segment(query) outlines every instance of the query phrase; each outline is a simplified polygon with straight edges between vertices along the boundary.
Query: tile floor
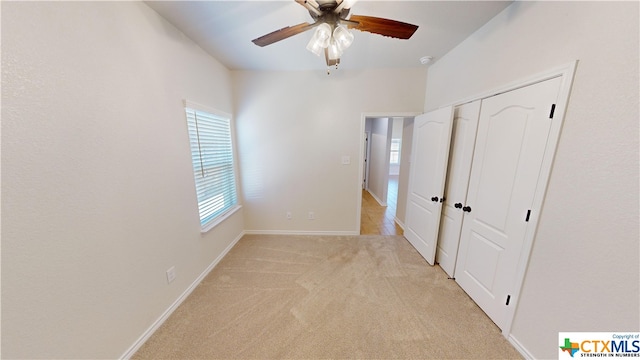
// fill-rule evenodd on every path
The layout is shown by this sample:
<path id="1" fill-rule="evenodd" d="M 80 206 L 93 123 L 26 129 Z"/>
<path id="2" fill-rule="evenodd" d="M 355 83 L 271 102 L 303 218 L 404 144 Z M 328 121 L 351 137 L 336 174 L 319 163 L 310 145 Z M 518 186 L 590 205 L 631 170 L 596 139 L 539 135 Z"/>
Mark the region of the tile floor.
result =
<path id="1" fill-rule="evenodd" d="M 376 200 L 371 195 L 368 191 L 363 190 L 362 200 L 361 223 L 361 235 L 403 235 L 403 230 L 394 221 L 396 211 L 396 207 L 398 180 L 398 176 L 390 176 L 388 190 L 387 203 L 386 207 L 380 206 Z"/>

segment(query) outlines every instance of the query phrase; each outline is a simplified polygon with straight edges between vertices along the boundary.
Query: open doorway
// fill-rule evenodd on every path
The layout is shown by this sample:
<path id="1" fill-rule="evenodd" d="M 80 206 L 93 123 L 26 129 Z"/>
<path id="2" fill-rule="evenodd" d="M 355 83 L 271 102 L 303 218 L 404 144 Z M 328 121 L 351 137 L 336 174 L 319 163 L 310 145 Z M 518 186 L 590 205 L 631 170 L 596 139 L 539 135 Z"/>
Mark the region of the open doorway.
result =
<path id="1" fill-rule="evenodd" d="M 409 158 L 412 133 L 413 116 L 395 116 L 375 117 L 364 118 L 363 147 L 363 185 L 361 205 L 361 215 L 360 234 L 399 235 L 403 233 L 404 209 L 406 202 L 406 191 L 408 183 L 408 176 Z"/>
<path id="2" fill-rule="evenodd" d="M 397 208 L 398 191 L 400 171 L 401 160 L 403 156 L 402 147 L 402 141 L 404 118 L 390 118 L 391 127 L 389 157 L 389 175 L 387 183 L 387 206 L 393 210 L 395 220 Z"/>

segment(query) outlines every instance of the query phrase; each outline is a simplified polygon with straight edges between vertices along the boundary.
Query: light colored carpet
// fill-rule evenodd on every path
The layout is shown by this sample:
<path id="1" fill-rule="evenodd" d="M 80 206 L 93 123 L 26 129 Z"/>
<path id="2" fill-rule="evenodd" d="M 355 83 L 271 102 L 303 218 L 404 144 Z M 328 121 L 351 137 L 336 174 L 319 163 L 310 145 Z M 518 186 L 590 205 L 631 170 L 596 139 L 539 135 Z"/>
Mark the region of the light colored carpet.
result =
<path id="1" fill-rule="evenodd" d="M 353 358 L 376 359 L 405 359 L 522 358 L 492 322 L 463 291 L 438 266 L 430 267 L 402 236 L 264 236 L 252 235 L 243 237 L 229 253 L 135 355 L 133 359 L 336 359 Z"/>

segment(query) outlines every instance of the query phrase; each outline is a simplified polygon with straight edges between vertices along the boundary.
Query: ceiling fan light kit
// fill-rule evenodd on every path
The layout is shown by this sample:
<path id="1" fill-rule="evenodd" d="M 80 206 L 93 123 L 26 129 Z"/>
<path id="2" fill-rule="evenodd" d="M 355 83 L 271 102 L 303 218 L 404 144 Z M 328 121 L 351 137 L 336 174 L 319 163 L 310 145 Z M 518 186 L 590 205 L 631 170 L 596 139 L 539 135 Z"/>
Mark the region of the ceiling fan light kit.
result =
<path id="1" fill-rule="evenodd" d="M 333 32 L 333 37 L 338 45 L 343 50 L 347 48 L 352 44 L 354 39 L 354 35 L 350 32 L 348 30 L 345 26 L 341 25 L 337 25 Z"/>
<path id="2" fill-rule="evenodd" d="M 319 25 L 313 36 L 305 48 L 317 56 L 320 56 L 325 48 L 328 49 L 328 56 L 330 60 L 337 60 L 352 43 L 355 36 L 349 32 L 347 28 L 341 25 L 337 25 L 332 33 L 330 24 L 324 23 Z"/>
<path id="3" fill-rule="evenodd" d="M 321 23 L 317 28 L 314 34 L 309 42 L 306 47 L 306 49 L 318 56 L 320 56 L 324 49 L 328 47 L 330 43 L 331 37 L 331 29 L 330 25 L 326 23 Z"/>
<path id="4" fill-rule="evenodd" d="M 354 36 L 348 29 L 354 29 L 399 39 L 409 39 L 417 30 L 419 26 L 393 20 L 375 17 L 354 15 L 347 19 L 351 7 L 356 0 L 294 0 L 299 4 L 306 8 L 314 20 L 314 24 L 302 23 L 294 26 L 286 27 L 252 40 L 257 45 L 263 47 L 311 29 L 317 27 L 316 31 L 305 48 L 319 57 L 324 52 L 327 66 L 338 66 L 342 54 L 353 42 Z"/>
<path id="5" fill-rule="evenodd" d="M 338 45 L 334 38 L 332 38 L 329 45 L 328 50 L 328 56 L 329 60 L 336 60 L 340 58 L 343 52 L 341 48 Z"/>

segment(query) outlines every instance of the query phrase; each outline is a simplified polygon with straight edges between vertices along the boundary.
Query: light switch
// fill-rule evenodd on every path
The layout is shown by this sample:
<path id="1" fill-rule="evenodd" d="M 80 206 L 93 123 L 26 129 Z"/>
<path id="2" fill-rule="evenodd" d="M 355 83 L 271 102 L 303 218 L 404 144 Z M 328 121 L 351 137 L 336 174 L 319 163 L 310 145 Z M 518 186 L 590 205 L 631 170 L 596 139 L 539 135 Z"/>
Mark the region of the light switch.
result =
<path id="1" fill-rule="evenodd" d="M 342 156 L 342 164 L 345 165 L 349 165 L 350 163 L 350 156 L 344 155 L 346 156 Z"/>

